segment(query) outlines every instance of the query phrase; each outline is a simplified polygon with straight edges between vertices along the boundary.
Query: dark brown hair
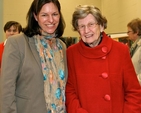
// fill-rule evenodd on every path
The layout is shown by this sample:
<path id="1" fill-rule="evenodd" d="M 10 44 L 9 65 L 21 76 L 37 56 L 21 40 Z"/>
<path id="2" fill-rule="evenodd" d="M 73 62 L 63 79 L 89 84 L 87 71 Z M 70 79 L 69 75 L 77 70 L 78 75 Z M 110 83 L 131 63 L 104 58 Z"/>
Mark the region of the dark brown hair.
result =
<path id="1" fill-rule="evenodd" d="M 65 23 L 63 17 L 61 13 L 61 8 L 60 4 L 58 0 L 34 0 L 32 3 L 30 8 L 27 14 L 27 18 L 26 16 L 27 21 L 27 25 L 23 30 L 24 34 L 30 37 L 34 36 L 32 35 L 37 35 L 37 34 L 41 35 L 40 30 L 40 26 L 39 26 L 37 21 L 35 20 L 34 15 L 34 14 L 37 15 L 40 11 L 44 4 L 45 5 L 46 3 L 50 3 L 50 2 L 54 3 L 57 7 L 60 14 L 60 19 L 59 24 L 56 30 L 56 37 L 61 37 L 64 31 L 65 27 Z"/>
<path id="2" fill-rule="evenodd" d="M 8 21 L 4 26 L 3 30 L 4 28 L 4 32 L 5 32 L 9 29 L 10 29 L 11 26 L 13 26 L 17 29 L 19 33 L 22 32 L 22 28 L 21 24 L 15 21 Z"/>

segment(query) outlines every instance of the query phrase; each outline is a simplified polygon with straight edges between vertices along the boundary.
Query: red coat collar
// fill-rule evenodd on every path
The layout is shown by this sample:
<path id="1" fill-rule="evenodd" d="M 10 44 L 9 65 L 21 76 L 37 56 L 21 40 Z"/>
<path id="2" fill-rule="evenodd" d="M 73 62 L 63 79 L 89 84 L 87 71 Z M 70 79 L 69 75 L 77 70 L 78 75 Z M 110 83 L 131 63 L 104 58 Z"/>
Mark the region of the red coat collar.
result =
<path id="1" fill-rule="evenodd" d="M 113 40 L 109 37 L 103 32 L 102 36 L 103 34 L 103 37 L 101 43 L 97 46 L 93 48 L 87 47 L 81 39 L 80 42 L 77 44 L 79 52 L 85 57 L 90 58 L 97 58 L 106 56 L 110 51 L 112 46 Z"/>

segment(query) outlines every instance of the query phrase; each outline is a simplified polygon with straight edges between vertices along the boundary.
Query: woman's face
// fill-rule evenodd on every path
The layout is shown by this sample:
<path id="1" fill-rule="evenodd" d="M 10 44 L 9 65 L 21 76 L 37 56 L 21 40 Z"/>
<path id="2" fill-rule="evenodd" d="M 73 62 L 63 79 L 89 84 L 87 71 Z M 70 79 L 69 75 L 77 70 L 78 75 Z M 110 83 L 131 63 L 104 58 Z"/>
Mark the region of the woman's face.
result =
<path id="1" fill-rule="evenodd" d="M 38 23 L 42 30 L 47 33 L 50 34 L 54 33 L 58 26 L 60 18 L 60 16 L 57 6 L 56 6 L 51 2 L 52 3 L 47 3 L 44 5 L 43 6 L 40 11 L 38 15 L 36 15 L 34 14 L 35 19 Z"/>
<path id="2" fill-rule="evenodd" d="M 10 36 L 17 34 L 19 34 L 19 31 L 17 27 L 13 26 L 10 27 L 10 28 L 5 31 L 6 39 Z"/>
<path id="3" fill-rule="evenodd" d="M 93 43 L 93 42 L 99 38 L 101 30 L 102 32 L 103 30 L 103 26 L 102 28 L 100 24 L 99 26 L 95 18 L 92 14 L 87 15 L 85 18 L 81 19 L 78 19 L 78 31 L 82 40 L 86 43 L 89 44 Z"/>
<path id="4" fill-rule="evenodd" d="M 138 37 L 138 33 L 134 33 L 132 29 L 129 27 L 127 27 L 127 31 L 128 29 L 127 34 L 129 39 L 133 41 L 135 41 Z"/>

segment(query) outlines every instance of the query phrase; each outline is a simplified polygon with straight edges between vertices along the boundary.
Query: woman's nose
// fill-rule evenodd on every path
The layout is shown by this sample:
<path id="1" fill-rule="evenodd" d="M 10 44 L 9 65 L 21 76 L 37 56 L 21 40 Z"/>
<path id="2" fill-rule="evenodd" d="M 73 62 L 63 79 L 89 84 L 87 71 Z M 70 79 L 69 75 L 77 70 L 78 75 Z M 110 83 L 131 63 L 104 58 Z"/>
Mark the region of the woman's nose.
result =
<path id="1" fill-rule="evenodd" d="M 50 15 L 48 19 L 48 21 L 52 23 L 53 21 L 53 17 Z"/>
<path id="2" fill-rule="evenodd" d="M 85 26 L 84 30 L 86 33 L 90 31 L 90 30 L 89 26 Z"/>
<path id="3" fill-rule="evenodd" d="M 15 33 L 12 31 L 9 33 L 12 35 Z"/>

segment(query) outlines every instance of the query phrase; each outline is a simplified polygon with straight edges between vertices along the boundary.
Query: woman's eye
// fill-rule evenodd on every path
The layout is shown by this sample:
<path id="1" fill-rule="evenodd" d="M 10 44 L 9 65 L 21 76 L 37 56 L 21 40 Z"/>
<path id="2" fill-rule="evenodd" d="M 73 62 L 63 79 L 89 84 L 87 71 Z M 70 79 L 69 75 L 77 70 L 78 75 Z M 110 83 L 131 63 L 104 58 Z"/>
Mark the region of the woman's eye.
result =
<path id="1" fill-rule="evenodd" d="M 55 13 L 54 15 L 53 13 L 53 16 L 57 16 L 58 14 L 59 13 Z"/>
<path id="2" fill-rule="evenodd" d="M 45 15 L 40 15 L 43 16 L 47 16 Z"/>
<path id="3" fill-rule="evenodd" d="M 11 32 L 11 30 L 9 29 L 6 31 Z"/>
<path id="4" fill-rule="evenodd" d="M 80 28 L 84 28 L 84 25 L 81 25 Z"/>

